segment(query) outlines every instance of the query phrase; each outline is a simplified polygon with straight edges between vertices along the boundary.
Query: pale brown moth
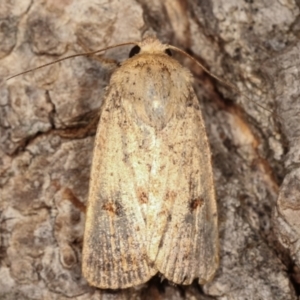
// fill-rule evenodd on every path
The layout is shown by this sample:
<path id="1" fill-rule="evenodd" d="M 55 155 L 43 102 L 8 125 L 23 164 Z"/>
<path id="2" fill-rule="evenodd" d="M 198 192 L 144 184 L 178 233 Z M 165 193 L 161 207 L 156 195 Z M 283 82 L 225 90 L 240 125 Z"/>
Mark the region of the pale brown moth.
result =
<path id="1" fill-rule="evenodd" d="M 91 285 L 101 288 L 115 289 L 131 287 L 145 282 L 158 272 L 175 284 L 191 284 L 196 277 L 201 285 L 212 279 L 218 267 L 218 236 L 217 213 L 211 161 L 211 155 L 199 104 L 192 85 L 192 77 L 189 71 L 168 55 L 170 46 L 162 44 L 155 38 L 150 37 L 137 44 L 134 49 L 139 49 L 139 53 L 125 61 L 112 75 L 101 110 L 101 115 L 95 141 L 87 208 L 83 248 L 82 265 L 83 275 Z"/>
<path id="2" fill-rule="evenodd" d="M 214 188 L 210 151 L 200 107 L 192 85 L 193 81 L 191 73 L 171 57 L 169 49 L 173 49 L 186 55 L 213 77 L 236 90 L 234 86 L 223 81 L 211 73 L 192 57 L 174 46 L 162 44 L 155 37 L 148 37 L 134 47 L 133 52 L 139 52 L 124 62 L 112 75 L 101 109 L 100 118 L 95 141 L 88 199 L 83 247 L 82 264 L 83 275 L 91 285 L 101 288 L 110 289 L 126 288 L 144 283 L 157 273 L 175 284 L 187 285 L 197 278 L 199 283 L 204 284 L 212 279 L 219 265 L 217 211 Z M 112 46 L 101 50 L 82 54 L 76 54 L 57 60 L 56 62 L 69 58 L 94 53 L 116 47 Z M 9 77 L 9 79 L 52 64 L 47 64 Z M 135 43 L 125 43 L 117 46 L 127 45 Z"/>

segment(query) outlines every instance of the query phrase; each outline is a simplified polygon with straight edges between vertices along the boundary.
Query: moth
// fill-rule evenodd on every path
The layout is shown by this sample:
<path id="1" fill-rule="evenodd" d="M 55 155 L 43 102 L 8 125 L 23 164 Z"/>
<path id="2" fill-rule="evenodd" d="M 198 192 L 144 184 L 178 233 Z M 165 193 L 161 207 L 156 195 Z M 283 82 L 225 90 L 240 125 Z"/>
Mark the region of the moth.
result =
<path id="1" fill-rule="evenodd" d="M 218 267 L 218 240 L 217 209 L 214 188 L 210 149 L 199 104 L 192 85 L 193 80 L 190 72 L 170 56 L 170 49 L 178 49 L 164 44 L 153 37 L 149 37 L 136 44 L 132 51 L 132 57 L 127 60 L 112 74 L 101 109 L 100 118 L 95 140 L 85 226 L 82 260 L 82 271 L 89 284 L 100 288 L 111 289 L 126 288 L 144 283 L 157 273 L 175 284 L 189 285 L 196 277 L 201 285 L 212 279 Z"/>

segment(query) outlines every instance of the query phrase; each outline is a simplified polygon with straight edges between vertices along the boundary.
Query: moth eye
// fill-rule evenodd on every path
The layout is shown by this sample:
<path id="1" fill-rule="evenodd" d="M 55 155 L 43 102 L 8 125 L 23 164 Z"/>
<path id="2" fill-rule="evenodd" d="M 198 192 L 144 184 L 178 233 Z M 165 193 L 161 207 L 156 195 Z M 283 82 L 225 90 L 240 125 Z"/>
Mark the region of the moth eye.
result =
<path id="1" fill-rule="evenodd" d="M 141 49 L 137 44 L 136 46 L 134 46 L 131 50 L 129 54 L 129 58 L 130 58 L 139 53 Z"/>
<path id="2" fill-rule="evenodd" d="M 166 49 L 165 52 L 167 55 L 172 56 L 172 53 L 170 49 Z"/>

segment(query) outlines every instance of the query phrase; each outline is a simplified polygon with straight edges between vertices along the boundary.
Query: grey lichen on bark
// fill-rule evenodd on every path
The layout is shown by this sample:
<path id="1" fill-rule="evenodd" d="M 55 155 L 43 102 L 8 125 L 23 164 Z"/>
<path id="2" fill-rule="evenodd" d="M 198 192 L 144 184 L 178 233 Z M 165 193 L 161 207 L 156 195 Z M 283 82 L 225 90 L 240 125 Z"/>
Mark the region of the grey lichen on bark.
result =
<path id="1" fill-rule="evenodd" d="M 0 177 L 0 299 L 100 299 L 104 298 L 129 299 L 161 298 L 166 299 L 259 299 L 295 299 L 300 289 L 299 220 L 299 158 L 298 117 L 299 113 L 298 66 L 299 6 L 295 1 L 251 1 L 235 0 L 191 1 L 169 0 L 91 1 L 76 0 L 58 1 L 5 1 L 0 2 Z M 6 77 L 67 55 L 83 52 L 82 45 L 92 50 L 128 41 L 138 41 L 149 31 L 156 33 L 158 38 L 190 52 L 215 74 L 238 87 L 247 98 L 213 79 L 185 58 L 175 55 L 195 75 L 195 87 L 203 113 L 213 156 L 215 181 L 220 223 L 220 267 L 213 281 L 199 289 L 197 285 L 178 287 L 160 283 L 155 279 L 139 288 L 111 293 L 90 287 L 81 275 L 81 252 L 85 214 L 83 207 L 87 197 L 95 127 L 88 131 L 83 130 L 99 109 L 112 68 L 90 57 L 75 58 L 5 82 Z M 106 52 L 106 56 L 121 61 L 126 59 L 129 47 Z M 64 192 L 66 188 L 76 195 L 74 199 Z M 268 110 L 261 109 L 255 102 L 265 106 Z"/>

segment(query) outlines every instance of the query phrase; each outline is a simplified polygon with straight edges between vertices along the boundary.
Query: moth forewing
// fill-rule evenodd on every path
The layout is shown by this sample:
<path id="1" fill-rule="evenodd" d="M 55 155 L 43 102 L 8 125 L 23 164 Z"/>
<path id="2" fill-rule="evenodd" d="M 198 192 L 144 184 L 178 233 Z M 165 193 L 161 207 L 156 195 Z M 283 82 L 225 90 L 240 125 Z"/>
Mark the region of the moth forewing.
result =
<path id="1" fill-rule="evenodd" d="M 126 61 L 113 74 L 101 110 L 101 115 L 96 136 L 93 158 L 83 246 L 83 274 L 90 284 L 102 288 L 116 289 L 129 287 L 143 283 L 159 272 L 167 279 L 177 284 L 189 284 L 197 277 L 202 284 L 212 279 L 218 266 L 218 239 L 217 212 L 211 164 L 211 156 L 200 108 L 192 86 L 192 79 L 190 73 L 166 53 L 168 46 L 161 44 L 156 38 L 147 38 L 138 44 L 140 52 Z"/>

